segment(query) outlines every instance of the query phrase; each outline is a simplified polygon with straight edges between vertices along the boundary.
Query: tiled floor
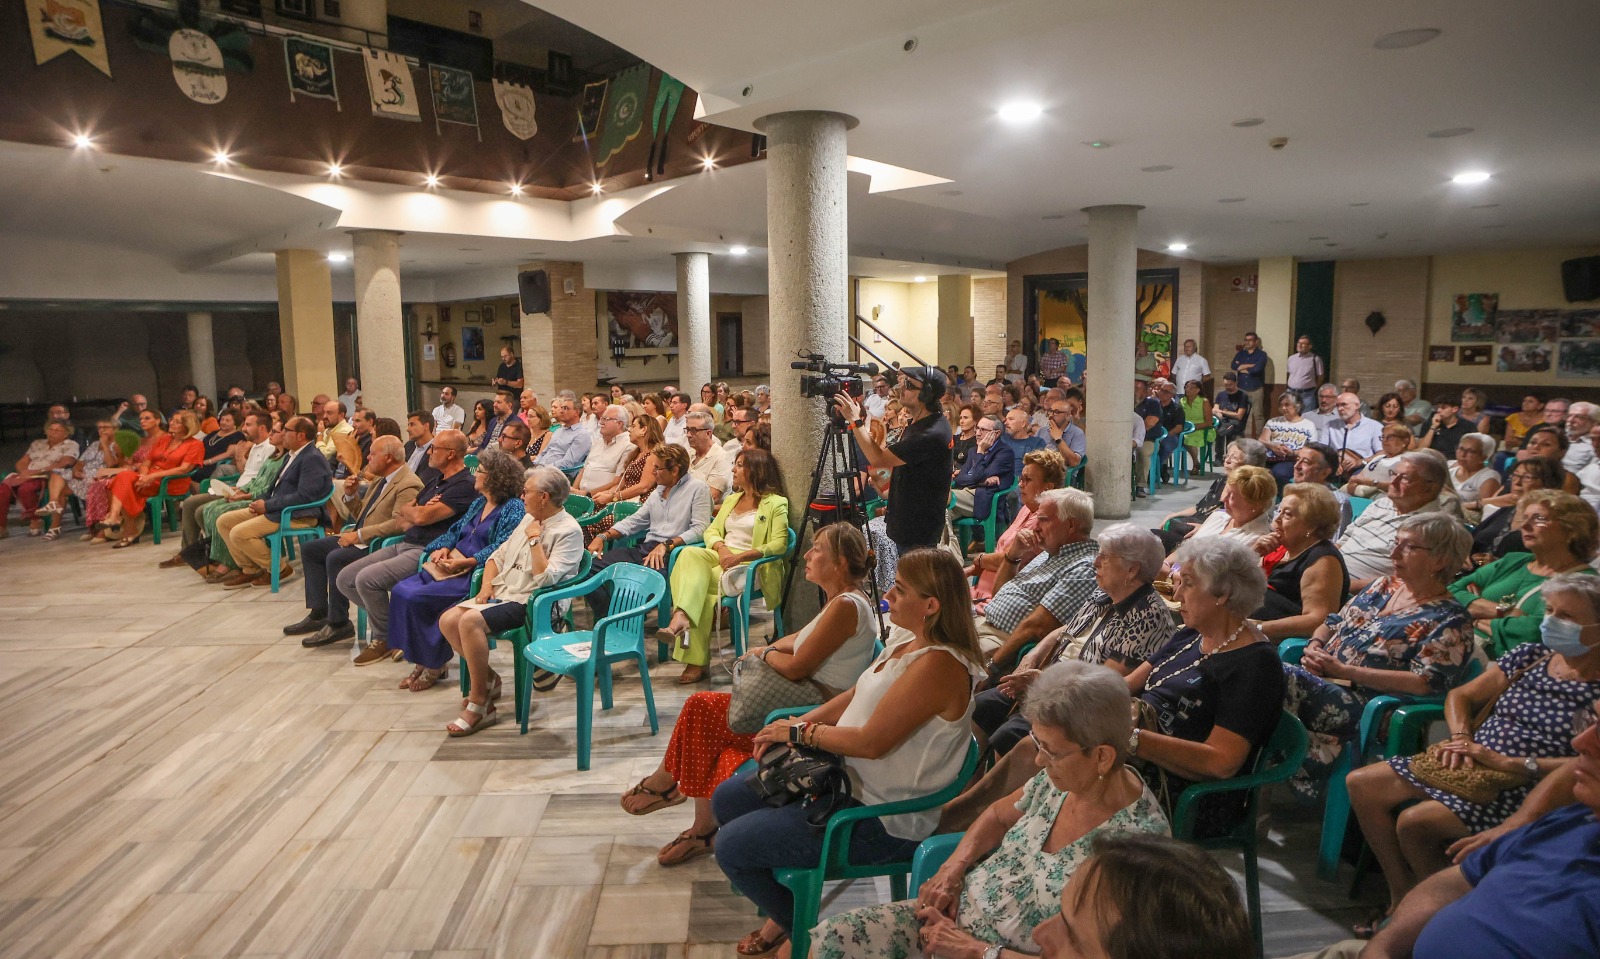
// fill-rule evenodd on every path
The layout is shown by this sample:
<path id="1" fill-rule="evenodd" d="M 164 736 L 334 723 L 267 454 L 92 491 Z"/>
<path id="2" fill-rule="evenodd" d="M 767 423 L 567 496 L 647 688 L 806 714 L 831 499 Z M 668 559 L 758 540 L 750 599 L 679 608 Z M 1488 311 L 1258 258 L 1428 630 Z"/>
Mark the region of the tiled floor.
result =
<path id="1" fill-rule="evenodd" d="M 277 596 L 261 588 L 229 593 L 204 585 L 191 571 L 155 568 L 169 550 L 148 545 L 116 552 L 67 538 L 53 544 L 16 535 L 0 544 L 0 816 L 0 953 L 10 957 L 401 956 L 625 959 L 732 956 L 732 942 L 758 922 L 752 908 L 732 892 L 711 859 L 667 871 L 654 864 L 654 850 L 690 822 L 688 804 L 641 819 L 620 812 L 616 796 L 656 765 L 685 692 L 674 683 L 675 665 L 651 669 L 663 732 L 650 737 L 636 678 L 619 669 L 617 709 L 597 716 L 593 769 L 575 771 L 571 686 L 537 697 L 531 732 L 521 737 L 509 719 L 473 737 L 449 741 L 442 730 L 459 702 L 450 683 L 418 695 L 394 688 L 407 669 L 396 663 L 356 670 L 342 647 L 307 651 L 279 631 L 303 612 L 298 576 Z M 1359 912 L 1336 887 L 1311 879 L 1317 822 L 1288 806 L 1276 808 L 1262 871 L 1270 955 L 1329 941 Z M 1199 494 L 1199 485 L 1139 502 L 1135 520 L 1152 525 Z M 830 891 L 829 910 L 880 900 L 887 884 L 859 883 Z"/>

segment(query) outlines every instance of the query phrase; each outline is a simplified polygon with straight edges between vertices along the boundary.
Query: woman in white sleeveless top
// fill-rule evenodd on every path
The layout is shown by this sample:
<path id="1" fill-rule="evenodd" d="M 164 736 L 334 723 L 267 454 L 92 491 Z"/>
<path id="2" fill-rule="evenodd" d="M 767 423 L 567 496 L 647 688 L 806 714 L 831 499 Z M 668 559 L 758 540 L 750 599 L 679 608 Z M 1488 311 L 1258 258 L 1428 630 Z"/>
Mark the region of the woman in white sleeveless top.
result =
<path id="1" fill-rule="evenodd" d="M 971 735 L 972 688 L 982 674 L 981 655 L 970 611 L 970 592 L 960 564 L 952 554 L 941 550 L 915 549 L 900 557 L 894 585 L 886 595 L 895 629 L 885 650 L 860 677 L 854 686 L 797 720 L 779 720 L 755 736 L 757 750 L 797 740 L 843 757 L 857 802 L 874 805 L 926 795 L 947 787 L 961 771 Z M 725 781 L 713 794 L 711 807 L 720 825 L 715 847 L 717 861 L 734 886 L 770 918 L 738 944 L 739 956 L 768 956 L 789 938 L 793 915 L 793 896 L 776 881 L 775 870 L 818 865 L 822 834 L 808 825 L 803 804 L 768 808 L 754 790 L 748 774 Z M 848 858 L 864 863 L 909 859 L 918 844 L 933 832 L 939 812 L 932 811 L 861 821 L 853 832 Z"/>

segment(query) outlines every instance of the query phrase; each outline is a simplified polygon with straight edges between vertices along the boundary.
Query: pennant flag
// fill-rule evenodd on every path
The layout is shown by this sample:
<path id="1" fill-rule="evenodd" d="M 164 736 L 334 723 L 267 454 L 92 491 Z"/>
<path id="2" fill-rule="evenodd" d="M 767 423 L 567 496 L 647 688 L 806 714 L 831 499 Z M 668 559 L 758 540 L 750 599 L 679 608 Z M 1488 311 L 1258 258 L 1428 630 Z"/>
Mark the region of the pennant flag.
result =
<path id="1" fill-rule="evenodd" d="M 298 94 L 315 98 L 330 99 L 339 104 L 334 61 L 332 51 L 328 45 L 297 37 L 285 36 L 284 41 L 286 68 L 292 103 Z"/>
<path id="2" fill-rule="evenodd" d="M 585 85 L 577 106 L 578 118 L 578 128 L 572 142 L 586 141 L 597 132 L 600 120 L 609 80 L 601 80 Z"/>
<path id="3" fill-rule="evenodd" d="M 535 116 L 536 106 L 533 90 L 526 86 L 495 80 L 493 86 L 496 101 L 500 108 L 503 122 L 507 130 L 521 140 L 528 140 L 538 132 Z"/>
<path id="4" fill-rule="evenodd" d="M 173 64 L 173 77 L 181 91 L 193 101 L 204 104 L 216 104 L 225 99 L 228 89 L 222 53 L 214 39 L 205 33 L 185 28 L 173 31 L 168 44 L 168 52 Z"/>
<path id="5" fill-rule="evenodd" d="M 368 79 L 372 110 L 375 115 L 396 119 L 420 122 L 420 108 L 409 65 L 403 57 L 388 51 L 365 48 L 364 60 Z"/>
<path id="6" fill-rule="evenodd" d="M 642 64 L 623 71 L 614 78 L 607 93 L 600 139 L 594 155 L 594 162 L 597 166 L 605 164 L 641 133 L 644 115 L 643 100 L 648 88 L 651 70 L 648 65 Z"/>
<path id="7" fill-rule="evenodd" d="M 65 53 L 76 53 L 106 76 L 111 76 L 98 0 L 26 0 L 26 11 L 37 65 L 41 65 Z"/>
<path id="8" fill-rule="evenodd" d="M 478 127 L 473 76 L 467 71 L 436 64 L 429 64 L 429 73 L 437 130 L 439 121 Z"/>

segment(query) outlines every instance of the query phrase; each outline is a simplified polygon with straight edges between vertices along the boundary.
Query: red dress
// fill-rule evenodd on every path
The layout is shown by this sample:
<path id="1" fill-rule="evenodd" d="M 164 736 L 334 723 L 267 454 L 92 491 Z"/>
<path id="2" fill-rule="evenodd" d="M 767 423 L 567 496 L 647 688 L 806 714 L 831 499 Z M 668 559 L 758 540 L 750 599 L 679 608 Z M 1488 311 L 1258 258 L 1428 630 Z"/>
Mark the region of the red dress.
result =
<path id="1" fill-rule="evenodd" d="M 204 448 L 200 440 L 191 437 L 181 442 L 169 441 L 164 448 L 158 443 L 152 446 L 147 460 L 150 472 L 165 471 L 180 468 L 194 469 L 204 461 Z M 111 493 L 122 505 L 125 515 L 137 515 L 143 512 L 149 497 L 155 495 L 159 488 L 157 481 L 142 491 L 137 484 L 146 477 L 136 471 L 130 470 L 112 477 Z M 188 493 L 190 479 L 186 478 L 172 480 L 168 485 L 168 494 L 181 495 Z"/>
<path id="2" fill-rule="evenodd" d="M 732 694 L 720 692 L 697 692 L 689 697 L 682 707 L 665 754 L 664 765 L 677 783 L 681 793 L 694 798 L 709 799 L 715 787 L 731 777 L 741 764 L 752 758 L 754 750 L 754 736 L 734 733 L 728 726 L 727 715 Z"/>

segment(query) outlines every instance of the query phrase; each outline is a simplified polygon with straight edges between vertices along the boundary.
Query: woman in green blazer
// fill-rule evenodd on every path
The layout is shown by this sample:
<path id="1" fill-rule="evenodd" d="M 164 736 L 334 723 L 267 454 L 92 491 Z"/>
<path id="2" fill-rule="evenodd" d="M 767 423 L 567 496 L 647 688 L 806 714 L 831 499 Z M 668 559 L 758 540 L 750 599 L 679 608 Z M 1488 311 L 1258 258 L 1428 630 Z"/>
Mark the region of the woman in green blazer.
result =
<path id="1" fill-rule="evenodd" d="M 788 506 L 775 460 L 763 449 L 745 449 L 735 458 L 733 488 L 704 534 L 704 546 L 683 546 L 674 562 L 670 578 L 671 601 L 675 611 L 661 638 L 672 643 L 674 659 L 686 664 L 678 683 L 689 684 L 703 680 L 710 657 L 710 639 L 721 595 L 736 595 L 742 590 L 747 564 L 761 558 L 782 556 L 788 543 Z M 758 571 L 760 589 L 770 608 L 776 608 L 782 593 L 786 561 L 764 564 Z"/>

